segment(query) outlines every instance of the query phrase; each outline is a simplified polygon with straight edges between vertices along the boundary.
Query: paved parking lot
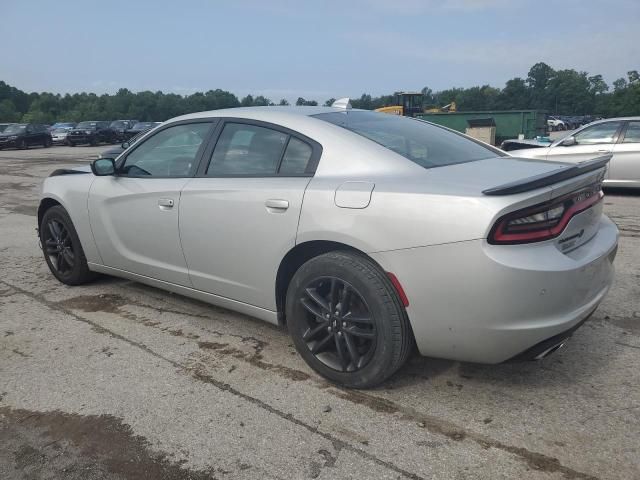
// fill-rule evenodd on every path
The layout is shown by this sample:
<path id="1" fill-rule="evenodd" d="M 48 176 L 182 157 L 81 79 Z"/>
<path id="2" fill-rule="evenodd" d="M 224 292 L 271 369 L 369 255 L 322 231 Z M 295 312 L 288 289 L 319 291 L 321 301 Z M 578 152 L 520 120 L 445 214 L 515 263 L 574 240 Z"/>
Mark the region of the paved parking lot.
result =
<path id="1" fill-rule="evenodd" d="M 57 167 L 86 163 L 100 148 L 56 148 L 0 152 L 0 479 L 70 478 L 75 479 L 183 479 L 422 478 L 631 479 L 640 475 L 640 194 L 612 192 L 605 198 L 606 211 L 621 229 L 617 281 L 608 298 L 562 351 L 538 363 L 485 366 L 414 357 L 392 380 L 374 391 L 349 391 L 336 388 L 314 374 L 297 355 L 285 331 L 244 316 L 128 281 L 104 277 L 89 286 L 69 288 L 58 283 L 49 273 L 39 251 L 34 230 L 38 191 L 42 178 Z"/>

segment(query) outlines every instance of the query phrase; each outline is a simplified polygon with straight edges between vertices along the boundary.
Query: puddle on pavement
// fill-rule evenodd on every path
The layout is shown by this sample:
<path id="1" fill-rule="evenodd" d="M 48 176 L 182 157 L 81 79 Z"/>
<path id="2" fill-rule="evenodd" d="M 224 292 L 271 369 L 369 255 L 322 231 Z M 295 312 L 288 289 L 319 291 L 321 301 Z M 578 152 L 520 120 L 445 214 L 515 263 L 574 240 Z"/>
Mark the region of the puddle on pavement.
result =
<path id="1" fill-rule="evenodd" d="M 0 464 L 13 467 L 17 478 L 35 478 L 63 478 L 84 479 L 89 478 L 139 480 L 145 479 L 182 480 L 202 480 L 214 478 L 216 473 L 214 468 L 203 471 L 183 468 L 184 461 L 173 461 L 164 453 L 151 450 L 149 442 L 145 438 L 135 435 L 130 427 L 117 418 L 109 415 L 94 416 L 63 413 L 58 411 L 48 412 L 37 412 L 25 410 L 16 410 L 5 407 L 0 409 L 0 436 L 4 439 L 0 444 Z"/>

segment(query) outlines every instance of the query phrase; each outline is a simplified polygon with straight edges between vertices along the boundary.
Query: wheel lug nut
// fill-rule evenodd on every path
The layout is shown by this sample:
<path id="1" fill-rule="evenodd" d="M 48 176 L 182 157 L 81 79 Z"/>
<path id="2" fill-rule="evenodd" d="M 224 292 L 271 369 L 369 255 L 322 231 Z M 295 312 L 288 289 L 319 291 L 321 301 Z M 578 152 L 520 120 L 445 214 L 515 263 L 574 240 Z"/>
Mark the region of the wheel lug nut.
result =
<path id="1" fill-rule="evenodd" d="M 338 334 L 338 336 L 341 336 L 342 334 L 343 333 L 339 331 Z"/>
<path id="2" fill-rule="evenodd" d="M 330 318 L 330 314 L 327 313 L 325 316 L 327 319 Z"/>
<path id="3" fill-rule="evenodd" d="M 332 332 L 332 327 L 329 326 L 328 328 L 328 332 Z"/>
<path id="4" fill-rule="evenodd" d="M 346 327 L 347 325 L 346 321 L 345 323 L 344 321 L 342 324 L 343 327 Z"/>

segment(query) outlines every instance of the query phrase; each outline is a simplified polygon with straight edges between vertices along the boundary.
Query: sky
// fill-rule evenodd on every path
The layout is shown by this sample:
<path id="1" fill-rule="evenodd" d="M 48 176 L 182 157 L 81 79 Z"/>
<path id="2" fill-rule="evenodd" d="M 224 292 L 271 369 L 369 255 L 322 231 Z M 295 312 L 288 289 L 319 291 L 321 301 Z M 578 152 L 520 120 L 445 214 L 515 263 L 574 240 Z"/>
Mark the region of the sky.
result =
<path id="1" fill-rule="evenodd" d="M 603 75 L 609 84 L 630 70 L 640 70 L 640 0 L 315 0 L 126 0 L 65 0 L 56 2 L 40 0 L 0 0 L 0 38 L 3 54 L 0 64 L 0 79 L 25 91 L 115 93 L 120 87 L 134 91 L 149 90 L 187 94 L 221 87 L 241 97 L 247 94 L 263 95 L 274 101 L 301 97 L 323 101 L 332 97 L 358 97 L 364 92 L 379 96 L 399 90 L 419 90 L 426 86 L 434 90 L 488 84 L 501 88 L 508 79 L 518 76 L 525 78 L 531 65 L 542 60 L 557 69 L 570 68 Z"/>

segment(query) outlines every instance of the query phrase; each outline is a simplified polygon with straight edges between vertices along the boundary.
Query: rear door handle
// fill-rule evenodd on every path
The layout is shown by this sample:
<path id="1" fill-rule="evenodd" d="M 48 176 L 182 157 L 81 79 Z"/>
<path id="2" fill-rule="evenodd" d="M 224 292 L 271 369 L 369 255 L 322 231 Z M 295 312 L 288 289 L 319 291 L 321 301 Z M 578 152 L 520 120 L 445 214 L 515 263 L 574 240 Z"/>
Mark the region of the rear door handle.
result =
<path id="1" fill-rule="evenodd" d="M 160 198 L 158 201 L 158 205 L 161 210 L 165 210 L 173 208 L 174 204 L 174 200 L 169 198 Z"/>
<path id="2" fill-rule="evenodd" d="M 279 199 L 269 199 L 265 201 L 265 205 L 267 209 L 271 209 L 283 211 L 288 209 L 289 207 L 289 203 L 287 200 Z"/>

